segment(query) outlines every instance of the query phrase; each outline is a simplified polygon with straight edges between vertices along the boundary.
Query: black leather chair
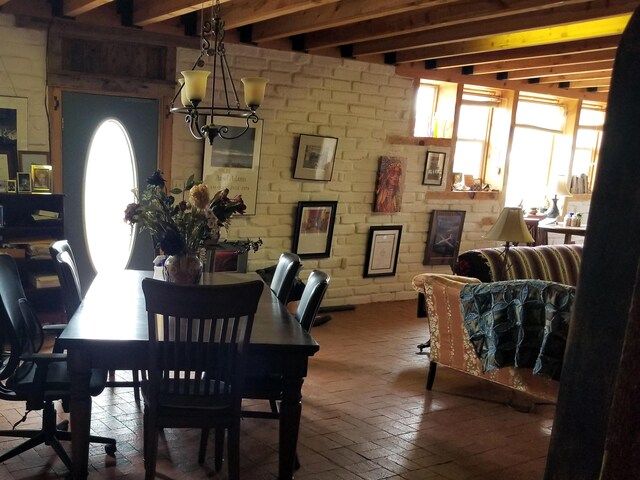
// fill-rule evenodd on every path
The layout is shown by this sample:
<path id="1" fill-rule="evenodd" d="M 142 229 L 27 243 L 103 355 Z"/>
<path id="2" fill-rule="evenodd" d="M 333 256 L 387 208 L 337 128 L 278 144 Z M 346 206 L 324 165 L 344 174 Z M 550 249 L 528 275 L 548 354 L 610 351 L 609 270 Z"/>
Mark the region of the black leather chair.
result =
<path id="1" fill-rule="evenodd" d="M 26 413 L 20 423 L 26 419 L 30 410 L 42 410 L 42 428 L 38 430 L 26 429 L 16 429 L 0 431 L 1 437 L 19 437 L 29 439 L 0 456 L 0 463 L 44 443 L 51 446 L 67 468 L 71 470 L 71 460 L 60 442 L 71 440 L 70 432 L 66 431 L 69 422 L 56 423 L 57 416 L 53 401 L 63 400 L 63 406 L 69 395 L 70 386 L 65 353 L 40 353 L 43 336 L 41 325 L 25 296 L 14 258 L 0 253 L 0 333 L 4 342 L 2 361 L 0 365 L 0 399 L 8 401 L 26 402 Z M 99 395 L 106 386 L 106 371 L 93 369 L 90 381 L 90 392 L 93 397 Z M 113 456 L 116 450 L 116 442 L 113 438 L 90 436 L 90 442 L 106 444 L 105 449 L 109 455 Z"/>
<path id="2" fill-rule="evenodd" d="M 81 303 L 83 298 L 80 282 L 74 255 L 72 250 L 67 240 L 59 240 L 50 246 L 50 251 L 56 272 L 60 282 L 63 299 L 63 303 L 67 319 L 71 318 Z M 114 380 L 115 372 L 109 372 L 110 379 L 107 383 L 107 387 L 133 387 L 135 401 L 140 402 L 140 378 L 138 370 L 132 371 L 132 381 L 118 381 Z"/>
<path id="3" fill-rule="evenodd" d="M 281 303 L 285 304 L 289 301 L 292 290 L 298 273 L 302 267 L 299 256 L 292 253 L 286 252 L 281 254 L 272 279 L 270 285 L 271 290 L 275 293 Z"/>
<path id="4" fill-rule="evenodd" d="M 224 440 L 224 431 L 228 431 L 228 479 L 239 479 L 240 414 L 246 347 L 250 338 L 255 312 L 265 284 L 260 280 L 230 285 L 178 285 L 151 279 L 144 279 L 142 283 L 148 315 L 149 335 L 149 360 L 148 381 L 143 381 L 145 478 L 151 480 L 155 477 L 158 435 L 160 428 L 202 428 L 199 462 L 204 462 L 209 429 L 216 428 L 216 469 L 221 467 L 221 451 L 218 447 L 218 440 Z"/>

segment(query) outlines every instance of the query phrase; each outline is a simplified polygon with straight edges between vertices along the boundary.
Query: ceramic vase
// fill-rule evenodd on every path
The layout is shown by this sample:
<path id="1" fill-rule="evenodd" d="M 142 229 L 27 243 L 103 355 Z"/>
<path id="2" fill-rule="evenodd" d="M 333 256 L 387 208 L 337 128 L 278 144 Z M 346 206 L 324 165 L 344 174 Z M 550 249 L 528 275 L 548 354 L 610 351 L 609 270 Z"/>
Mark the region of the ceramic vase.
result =
<path id="1" fill-rule="evenodd" d="M 165 280 L 172 283 L 183 284 L 198 284 L 202 276 L 203 266 L 198 254 L 181 254 L 179 255 L 170 255 L 165 261 L 164 268 Z"/>

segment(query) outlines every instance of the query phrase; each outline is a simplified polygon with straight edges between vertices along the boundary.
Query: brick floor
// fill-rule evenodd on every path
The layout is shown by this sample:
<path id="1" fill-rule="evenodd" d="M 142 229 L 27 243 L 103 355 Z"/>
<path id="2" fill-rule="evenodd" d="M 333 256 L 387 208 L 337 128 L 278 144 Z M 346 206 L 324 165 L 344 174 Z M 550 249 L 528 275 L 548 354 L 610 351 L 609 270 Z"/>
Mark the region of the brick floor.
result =
<path id="1" fill-rule="evenodd" d="M 419 355 L 416 345 L 425 339 L 425 321 L 416 318 L 414 300 L 357 306 L 354 311 L 332 313 L 332 321 L 313 329 L 313 335 L 322 347 L 310 362 L 309 373 L 303 388 L 303 407 L 298 451 L 302 467 L 296 472 L 296 479 L 392 480 L 451 480 L 472 479 L 513 480 L 542 479 L 554 411 L 554 405 L 537 404 L 531 413 L 521 413 L 506 405 L 514 395 L 509 390 L 446 368 L 440 367 L 432 393 L 425 390 L 428 355 Z M 118 442 L 116 460 L 106 456 L 100 446 L 92 446 L 90 452 L 90 478 L 143 478 L 142 437 L 142 414 L 129 389 L 108 389 L 94 400 L 92 428 L 96 434 L 115 436 Z M 157 479 L 184 479 L 227 478 L 225 468 L 216 474 L 213 469 L 212 447 L 204 466 L 197 464 L 199 431 L 167 429 L 160 441 Z M 241 478 L 254 480 L 277 479 L 277 421 L 245 418 L 242 423 L 241 452 Z M 63 478 L 67 470 L 47 446 L 42 446 L 0 465 L 0 480 Z M 0 402 L 0 429 L 6 429 L 24 414 L 23 404 Z M 0 436 L 0 452 L 21 441 Z M 25 425 L 39 425 L 38 412 L 32 412 Z M 519 403 L 532 401 L 519 397 Z M 255 402 L 246 407 L 259 407 Z"/>

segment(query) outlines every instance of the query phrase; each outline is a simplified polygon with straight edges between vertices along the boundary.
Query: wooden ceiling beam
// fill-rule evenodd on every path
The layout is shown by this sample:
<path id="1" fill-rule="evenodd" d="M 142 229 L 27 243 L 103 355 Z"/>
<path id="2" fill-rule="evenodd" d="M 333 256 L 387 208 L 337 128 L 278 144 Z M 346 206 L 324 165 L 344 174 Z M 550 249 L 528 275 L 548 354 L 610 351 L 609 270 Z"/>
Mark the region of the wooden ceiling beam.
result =
<path id="1" fill-rule="evenodd" d="M 539 83 L 557 83 L 561 82 L 586 81 L 593 81 L 600 82 L 603 80 L 610 80 L 612 71 L 611 69 L 582 73 L 558 75 L 557 76 L 541 77 Z"/>
<path id="2" fill-rule="evenodd" d="M 136 0 L 134 5 L 133 20 L 134 25 L 143 26 L 164 21 L 173 18 L 196 11 L 200 11 L 202 6 L 202 0 Z M 207 1 L 204 5 L 211 5 Z M 221 0 L 222 3 L 230 0 Z"/>
<path id="3" fill-rule="evenodd" d="M 620 41 L 621 35 L 614 35 L 603 37 L 562 43 L 492 51 L 470 54 L 457 55 L 436 59 L 434 63 L 436 69 L 457 68 L 472 65 L 479 65 L 487 63 L 491 63 L 524 60 L 530 58 L 550 57 L 560 55 L 573 54 L 577 52 L 592 52 L 602 50 L 608 50 L 615 51 Z M 438 52 L 443 49 L 440 47 L 426 47 Z"/>
<path id="4" fill-rule="evenodd" d="M 63 10 L 65 16 L 74 17 L 81 15 L 102 6 L 112 2 L 115 0 L 65 0 L 63 3 Z"/>
<path id="5" fill-rule="evenodd" d="M 296 14 L 288 15 L 266 22 L 261 22 L 253 25 L 253 40 L 259 43 L 319 30 L 338 27 L 377 18 L 381 18 L 396 14 L 413 11 L 427 7 L 435 6 L 458 2 L 460 0 L 428 0 L 420 2 L 413 0 L 343 0 L 337 3 L 307 10 Z"/>
<path id="6" fill-rule="evenodd" d="M 408 35 L 402 35 L 392 38 L 363 42 L 353 46 L 353 56 L 369 55 L 390 52 L 398 52 L 408 49 L 413 49 L 420 45 L 429 46 L 465 41 L 487 41 L 499 47 L 528 46 L 569 41 L 608 35 L 621 34 L 629 19 L 633 8 L 637 6 L 637 2 L 626 2 L 622 5 L 592 9 L 586 8 L 582 4 L 543 13 L 516 15 L 501 19 L 496 19 L 490 22 L 473 22 L 460 25 L 455 28 L 438 28 Z"/>
<path id="7" fill-rule="evenodd" d="M 557 0 L 553 1 L 527 0 L 514 0 L 506 6 L 493 0 L 469 0 L 459 4 L 425 8 L 407 13 L 399 14 L 352 24 L 345 26 L 305 34 L 305 49 L 311 51 L 318 49 L 373 40 L 418 32 L 433 28 L 449 27 L 471 21 L 484 21 L 510 15 L 535 12 L 556 7 L 590 2 L 592 0 Z"/>
<path id="8" fill-rule="evenodd" d="M 473 74 L 488 74 L 516 70 L 550 67 L 554 67 L 601 61 L 613 61 L 616 53 L 615 49 L 602 50 L 563 55 L 557 55 L 538 57 L 533 57 L 510 61 L 506 61 L 477 65 L 473 65 Z"/>
<path id="9" fill-rule="evenodd" d="M 601 88 L 606 88 L 607 90 L 610 86 L 610 76 L 609 79 L 598 79 L 593 81 L 589 80 L 577 81 L 570 81 L 569 88 L 575 89 L 579 89 L 596 87 L 600 91 Z"/>
<path id="10" fill-rule="evenodd" d="M 549 76 L 590 72 L 613 68 L 613 60 L 609 61 L 604 61 L 581 64 L 552 67 L 537 68 L 517 70 L 512 70 L 508 71 L 508 80 L 524 80 L 532 78 L 539 78 Z"/>
<path id="11" fill-rule="evenodd" d="M 337 3 L 341 0 L 265 0 L 258 2 L 255 0 L 232 0 L 229 4 L 222 9 L 222 15 L 227 29 L 236 28 L 246 25 L 267 21 L 272 19 L 305 11 L 309 9 Z"/>

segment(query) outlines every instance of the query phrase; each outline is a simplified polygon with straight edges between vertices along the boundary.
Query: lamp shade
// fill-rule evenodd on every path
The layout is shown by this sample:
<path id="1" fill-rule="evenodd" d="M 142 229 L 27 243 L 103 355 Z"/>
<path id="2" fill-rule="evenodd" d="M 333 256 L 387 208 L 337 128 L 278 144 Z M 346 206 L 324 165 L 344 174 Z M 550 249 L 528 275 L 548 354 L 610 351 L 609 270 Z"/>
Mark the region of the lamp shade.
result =
<path id="1" fill-rule="evenodd" d="M 186 107 L 190 105 L 189 99 L 188 98 L 186 94 L 186 87 L 184 87 L 184 78 L 179 78 L 178 81 L 181 87 L 180 93 L 182 105 Z"/>
<path id="2" fill-rule="evenodd" d="M 199 70 L 193 70 L 189 71 L 182 71 L 181 74 L 183 75 L 185 83 L 183 90 L 190 103 L 198 105 L 197 104 L 204 99 L 206 94 L 207 80 L 210 73 L 209 71 Z"/>
<path id="3" fill-rule="evenodd" d="M 245 104 L 253 110 L 257 109 L 262 103 L 264 99 L 266 86 L 268 79 L 261 77 L 245 77 L 240 79 L 244 86 L 244 94 Z"/>
<path id="4" fill-rule="evenodd" d="M 535 241 L 529 232 L 524 221 L 522 210 L 517 207 L 505 207 L 500 214 L 494 226 L 485 234 L 484 239 L 516 243 L 530 243 Z"/>

